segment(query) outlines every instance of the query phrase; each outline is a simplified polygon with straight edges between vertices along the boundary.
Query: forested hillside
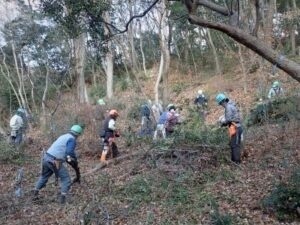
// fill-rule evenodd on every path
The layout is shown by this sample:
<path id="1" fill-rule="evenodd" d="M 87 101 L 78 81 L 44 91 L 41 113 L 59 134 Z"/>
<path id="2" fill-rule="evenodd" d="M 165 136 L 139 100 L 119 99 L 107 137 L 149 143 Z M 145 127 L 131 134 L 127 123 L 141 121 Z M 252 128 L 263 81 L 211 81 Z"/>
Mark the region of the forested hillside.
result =
<path id="1" fill-rule="evenodd" d="M 48 0 L 3 0 L 0 4 L 1 19 L 0 30 L 0 224 L 129 224 L 164 225 L 169 224 L 238 225 L 276 224 L 300 225 L 300 77 L 299 0 L 229 0 L 221 1 L 187 0 L 183 1 L 169 0 L 100 0 L 96 1 Z M 170 118 L 175 115 L 177 121 L 169 132 Z M 45 188 L 42 180 L 48 173 L 52 174 Z M 166 132 L 166 139 L 163 135 L 154 136 L 156 130 Z M 236 130 L 234 134 L 228 133 L 233 124 Z M 162 106 L 157 118 L 154 110 Z M 202 103 L 197 103 L 199 96 L 205 97 Z M 149 109 L 149 116 L 145 116 L 145 107 Z"/>

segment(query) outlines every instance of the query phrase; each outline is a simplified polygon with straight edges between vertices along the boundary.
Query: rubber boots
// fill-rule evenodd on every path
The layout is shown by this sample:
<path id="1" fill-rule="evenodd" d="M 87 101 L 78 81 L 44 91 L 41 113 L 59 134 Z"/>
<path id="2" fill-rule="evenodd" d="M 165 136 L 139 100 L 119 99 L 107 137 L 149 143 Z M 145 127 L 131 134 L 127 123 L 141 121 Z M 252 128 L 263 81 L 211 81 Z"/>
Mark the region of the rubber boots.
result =
<path id="1" fill-rule="evenodd" d="M 59 203 L 61 204 L 65 204 L 66 202 L 66 195 L 62 194 L 59 196 Z"/>
<path id="2" fill-rule="evenodd" d="M 33 190 L 33 193 L 32 191 L 33 195 L 32 200 L 35 201 L 37 201 L 39 198 L 38 194 L 39 196 L 39 191 L 37 190 Z"/>

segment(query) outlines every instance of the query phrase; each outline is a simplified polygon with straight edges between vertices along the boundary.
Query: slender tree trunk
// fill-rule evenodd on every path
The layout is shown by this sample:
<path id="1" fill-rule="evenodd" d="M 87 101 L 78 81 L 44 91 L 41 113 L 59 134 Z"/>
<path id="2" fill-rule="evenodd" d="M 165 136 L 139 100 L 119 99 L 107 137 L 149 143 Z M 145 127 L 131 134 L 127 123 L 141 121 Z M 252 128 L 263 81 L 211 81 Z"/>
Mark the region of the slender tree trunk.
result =
<path id="1" fill-rule="evenodd" d="M 85 34 L 81 34 L 79 37 L 74 40 L 75 60 L 76 61 L 75 66 L 75 72 L 77 80 L 77 90 L 78 98 L 80 103 L 88 103 L 89 101 L 87 93 L 87 90 L 85 82 L 84 67 L 86 54 L 85 41 Z"/>
<path id="2" fill-rule="evenodd" d="M 133 29 L 134 23 L 131 23 L 128 28 L 128 33 L 129 41 L 131 52 L 131 58 L 132 68 L 134 72 L 136 72 L 138 71 L 137 56 L 134 43 L 134 27 Z M 129 9 L 130 19 L 133 16 L 134 12 L 134 7 L 133 0 L 129 0 Z"/>
<path id="3" fill-rule="evenodd" d="M 19 70 L 18 62 L 16 54 L 15 47 L 13 42 L 11 42 L 12 51 L 15 65 L 15 67 L 18 79 L 17 90 L 18 88 L 18 94 L 20 98 L 21 102 L 21 105 L 19 106 L 26 107 L 26 103 L 24 98 L 22 90 L 22 86 L 23 80 Z"/>
<path id="4" fill-rule="evenodd" d="M 44 127 L 45 129 L 47 122 L 46 105 L 45 105 L 47 93 L 48 93 L 49 76 L 49 71 L 47 67 L 48 66 L 45 66 L 46 68 L 45 86 L 43 93 L 42 100 L 42 114 L 41 121 L 42 127 Z"/>
<path id="5" fill-rule="evenodd" d="M 103 65 L 105 69 L 107 81 L 106 84 L 107 90 L 107 96 L 110 100 L 113 96 L 113 68 L 114 70 L 113 63 L 113 55 L 112 42 L 110 39 L 107 43 L 107 50 L 104 61 L 104 65 Z M 105 12 L 104 15 L 105 20 L 108 24 L 111 21 L 110 16 L 108 12 Z M 109 34 L 109 30 L 105 25 L 104 30 L 104 32 L 107 37 Z"/>
<path id="6" fill-rule="evenodd" d="M 297 28 L 296 24 L 289 25 L 291 26 L 290 34 L 291 46 L 291 53 L 292 55 L 296 55 L 296 37 L 295 32 L 297 29 Z M 292 8 L 295 13 L 297 9 L 296 1 L 294 0 L 292 0 Z"/>
<path id="7" fill-rule="evenodd" d="M 238 45 L 238 51 L 240 62 L 241 67 L 243 76 L 243 85 L 244 93 L 247 94 L 247 82 L 246 78 L 247 76 L 244 62 L 244 58 L 242 52 L 242 47 L 239 43 Z"/>
<path id="8" fill-rule="evenodd" d="M 166 103 L 168 102 L 169 98 L 168 78 L 169 73 L 170 61 L 170 57 L 169 44 L 168 46 L 170 35 L 170 29 L 168 21 L 168 16 L 169 12 L 166 6 L 167 6 L 167 0 L 163 0 L 163 10 L 161 26 L 160 32 L 161 36 L 161 48 L 164 60 L 163 61 L 163 102 Z"/>
<path id="9" fill-rule="evenodd" d="M 275 4 L 275 0 L 269 0 L 268 9 L 267 15 L 265 23 L 264 32 L 265 42 L 271 47 L 274 40 L 273 35 L 273 20 L 276 6 Z"/>
<path id="10" fill-rule="evenodd" d="M 155 98 L 155 102 L 158 103 L 159 101 L 159 85 L 161 81 L 163 73 L 164 58 L 162 53 L 161 52 L 161 56 L 159 69 L 155 85 L 154 90 Z"/>
<path id="11" fill-rule="evenodd" d="M 141 23 L 139 23 L 139 27 L 140 39 L 140 49 L 142 56 L 142 63 L 145 76 L 147 77 L 146 63 L 144 51 L 143 46 L 143 41 L 142 34 Z"/>
<path id="12" fill-rule="evenodd" d="M 1 71 L 6 80 L 9 82 L 10 86 L 14 93 L 17 99 L 19 105 L 21 106 L 22 104 L 18 94 L 18 92 L 15 86 L 12 77 L 11 79 L 10 70 L 8 68 L 6 61 L 6 55 L 2 48 L 0 48 L 3 55 L 3 61 L 2 61 L 4 65 L 5 69 L 5 72 L 3 69 L 1 65 L 0 66 Z"/>
<path id="13" fill-rule="evenodd" d="M 210 29 L 207 29 L 207 33 L 210 45 L 211 46 L 214 58 L 215 59 L 216 71 L 215 71 L 217 75 L 221 75 L 222 74 L 220 66 L 219 58 L 217 53 L 216 48 L 212 39 Z"/>

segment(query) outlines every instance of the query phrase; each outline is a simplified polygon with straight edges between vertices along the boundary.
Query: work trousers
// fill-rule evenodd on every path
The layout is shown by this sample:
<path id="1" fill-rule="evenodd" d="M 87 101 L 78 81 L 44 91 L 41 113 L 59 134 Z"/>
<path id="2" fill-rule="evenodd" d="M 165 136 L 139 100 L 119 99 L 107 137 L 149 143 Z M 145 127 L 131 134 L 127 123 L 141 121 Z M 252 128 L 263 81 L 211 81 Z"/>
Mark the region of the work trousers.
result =
<path id="1" fill-rule="evenodd" d="M 16 131 L 12 131 L 11 134 L 11 143 L 15 145 L 20 145 L 22 141 L 23 137 L 23 133 L 21 129 L 20 129 Z"/>
<path id="2" fill-rule="evenodd" d="M 46 155 L 43 160 L 42 166 L 42 170 L 41 175 L 39 179 L 36 184 L 35 189 L 38 190 L 39 190 L 46 186 L 48 180 L 54 172 L 54 170 L 53 163 Z M 57 171 L 58 174 L 57 174 L 60 179 L 61 185 L 61 194 L 65 195 L 66 194 L 67 194 L 70 188 L 71 184 L 71 179 L 69 173 L 67 169 L 64 165 L 64 163 L 61 163 L 61 164 Z"/>
<path id="3" fill-rule="evenodd" d="M 243 131 L 242 127 L 237 127 L 237 129 L 236 134 L 232 135 L 230 139 L 231 155 L 231 160 L 234 162 L 239 164 L 241 161 L 241 140 Z"/>

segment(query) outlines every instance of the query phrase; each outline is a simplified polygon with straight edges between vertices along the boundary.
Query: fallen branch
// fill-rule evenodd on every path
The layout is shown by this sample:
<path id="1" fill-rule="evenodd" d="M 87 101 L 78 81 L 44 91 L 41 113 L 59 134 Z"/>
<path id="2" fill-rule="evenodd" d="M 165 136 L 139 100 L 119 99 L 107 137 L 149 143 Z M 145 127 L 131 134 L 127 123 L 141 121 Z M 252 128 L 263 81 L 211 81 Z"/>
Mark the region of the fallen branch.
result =
<path id="1" fill-rule="evenodd" d="M 105 162 L 101 162 L 97 164 L 94 168 L 88 171 L 81 175 L 83 177 L 94 173 L 101 169 L 106 167 L 111 164 L 115 164 L 125 159 L 136 156 L 137 155 L 141 154 L 141 152 L 137 152 L 130 154 L 118 157 L 119 158 L 113 158 L 115 159 L 108 160 Z"/>

